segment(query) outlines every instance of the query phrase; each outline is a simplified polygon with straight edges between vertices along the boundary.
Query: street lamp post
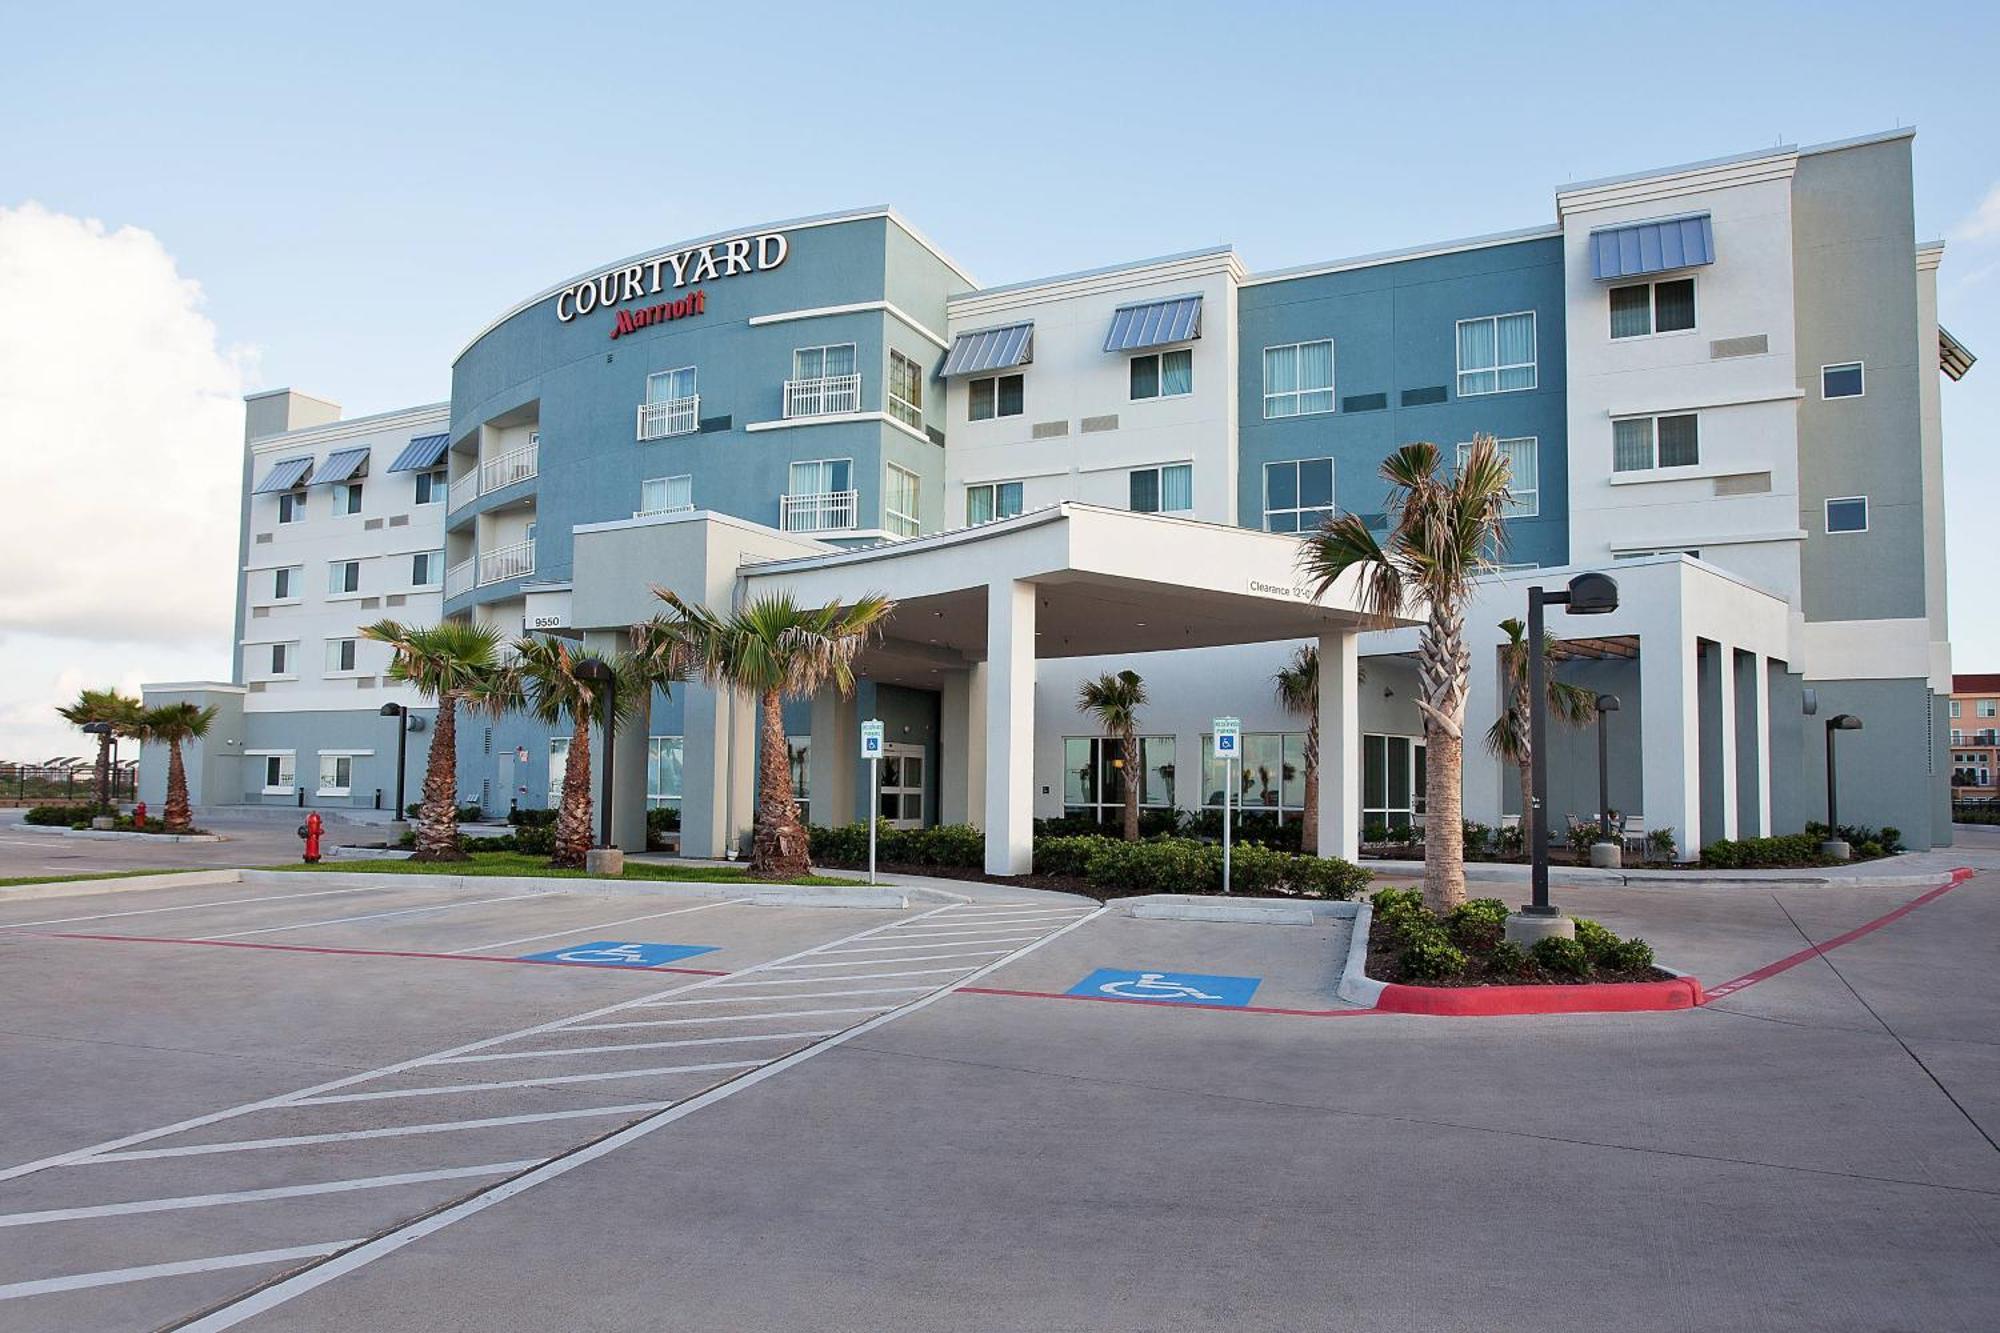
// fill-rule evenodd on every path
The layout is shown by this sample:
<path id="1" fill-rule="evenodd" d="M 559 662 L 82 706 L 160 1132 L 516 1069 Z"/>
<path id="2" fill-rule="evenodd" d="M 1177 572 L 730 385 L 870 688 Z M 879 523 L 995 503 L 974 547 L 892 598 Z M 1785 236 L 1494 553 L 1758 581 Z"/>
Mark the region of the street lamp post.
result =
<path id="1" fill-rule="evenodd" d="M 1838 860 L 1847 860 L 1851 855 L 1851 846 L 1839 836 L 1835 751 L 1835 734 L 1840 731 L 1862 729 L 1863 722 L 1857 715 L 1842 713 L 1829 718 L 1825 723 L 1826 731 L 1827 823 L 1829 833 L 1820 848 L 1822 854 Z"/>
<path id="2" fill-rule="evenodd" d="M 600 845 L 603 849 L 612 850 L 612 832 L 615 764 L 616 674 L 609 664 L 598 658 L 590 658 L 578 664 L 574 670 L 577 677 L 599 687 L 603 695 L 604 757 L 604 774 L 602 800 Z"/>
<path id="3" fill-rule="evenodd" d="M 398 739 L 395 778 L 395 803 L 392 827 L 406 823 L 406 795 L 405 786 L 407 737 L 408 731 L 408 709 L 406 705 L 392 702 L 383 705 L 379 711 L 381 716 L 398 718 Z M 395 835 L 400 838 L 400 828 Z"/>
<path id="4" fill-rule="evenodd" d="M 1619 868 L 1622 864 L 1622 841 L 1613 831 L 1609 797 L 1608 772 L 1608 714 L 1622 708 L 1618 696 L 1600 693 L 1596 698 L 1599 792 L 1599 838 L 1590 851 L 1592 866 L 1598 868 Z"/>
<path id="5" fill-rule="evenodd" d="M 1563 605 L 1571 615 L 1607 614 L 1618 609 L 1618 584 L 1607 575 L 1590 571 L 1573 577 L 1563 590 L 1551 592 L 1539 586 L 1530 587 L 1527 626 L 1533 831 L 1531 841 L 1531 901 L 1509 920 L 1509 937 L 1525 943 L 1552 935 L 1573 937 L 1573 929 L 1548 899 L 1548 801 L 1545 639 L 1545 605 Z"/>

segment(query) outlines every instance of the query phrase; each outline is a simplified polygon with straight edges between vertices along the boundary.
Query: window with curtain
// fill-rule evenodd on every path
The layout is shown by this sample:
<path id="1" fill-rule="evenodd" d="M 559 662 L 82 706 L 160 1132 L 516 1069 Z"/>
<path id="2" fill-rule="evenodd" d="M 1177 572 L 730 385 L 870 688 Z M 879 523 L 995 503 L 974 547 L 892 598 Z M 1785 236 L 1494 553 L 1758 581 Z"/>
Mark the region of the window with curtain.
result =
<path id="1" fill-rule="evenodd" d="M 276 569 L 273 573 L 273 597 L 277 600 L 295 600 L 299 595 L 299 581 L 300 567 L 286 567 Z"/>
<path id="2" fill-rule="evenodd" d="M 889 411 L 891 416 L 914 429 L 921 431 L 923 427 L 922 399 L 923 375 L 916 362 L 897 351 L 891 350 L 890 357 Z"/>
<path id="3" fill-rule="evenodd" d="M 414 473 L 414 505 L 443 504 L 447 498 L 447 471 L 443 467 Z"/>
<path id="4" fill-rule="evenodd" d="M 1457 325 L 1458 345 L 1458 393 L 1461 397 L 1533 389 L 1537 384 L 1536 322 L 1532 311 L 1458 321 Z"/>
<path id="5" fill-rule="evenodd" d="M 352 672 L 357 670 L 358 640 L 351 638 L 339 638 L 326 640 L 326 671 L 331 672 Z"/>
<path id="6" fill-rule="evenodd" d="M 682 794 L 683 736 L 649 736 L 647 763 L 647 804 L 649 808 L 678 807 Z"/>
<path id="7" fill-rule="evenodd" d="M 1264 350 L 1264 417 L 1268 419 L 1331 412 L 1335 409 L 1334 382 L 1334 349 L 1331 339 L 1269 347 Z"/>
<path id="8" fill-rule="evenodd" d="M 685 511 L 692 508 L 692 474 L 642 480 L 640 513 L 651 514 Z"/>
<path id="9" fill-rule="evenodd" d="M 1022 415 L 1024 411 L 1024 378 L 1020 373 L 973 380 L 968 384 L 968 417 L 974 421 Z"/>
<path id="10" fill-rule="evenodd" d="M 1063 800 L 1065 815 L 1095 817 L 1101 822 L 1117 821 L 1122 810 L 1128 770 L 1121 739 L 1104 737 L 1067 737 L 1064 741 L 1064 777 Z M 1142 774 L 1140 805 L 1146 808 L 1169 808 L 1175 804 L 1176 738 L 1168 734 L 1139 737 Z"/>
<path id="11" fill-rule="evenodd" d="M 966 492 L 968 526 L 1019 515 L 1023 510 L 1023 482 L 1001 482 L 968 486 Z"/>
<path id="12" fill-rule="evenodd" d="M 1129 508 L 1135 512 L 1158 513 L 1183 513 L 1192 511 L 1192 464 L 1179 464 L 1135 470 L 1129 474 Z"/>
<path id="13" fill-rule="evenodd" d="M 694 397 L 696 393 L 696 369 L 692 366 L 650 374 L 646 382 L 646 402 L 659 403 Z"/>
<path id="14" fill-rule="evenodd" d="M 1698 420 L 1696 414 L 1678 414 L 1664 416 L 1621 419 L 1613 422 L 1614 446 L 1613 470 L 1620 472 L 1695 465 L 1699 463 Z"/>
<path id="15" fill-rule="evenodd" d="M 317 796 L 348 796 L 351 790 L 353 760 L 351 756 L 322 753 L 319 757 L 319 778 Z"/>
<path id="16" fill-rule="evenodd" d="M 810 380 L 854 374 L 856 363 L 856 345 L 851 343 L 794 349 L 794 380 Z"/>
<path id="17" fill-rule="evenodd" d="M 888 464 L 886 470 L 886 478 L 884 494 L 884 527 L 893 534 L 902 537 L 914 537 L 920 534 L 919 504 L 920 500 L 919 480 L 916 474 L 894 464 Z"/>
<path id="18" fill-rule="evenodd" d="M 1266 531 L 1288 533 L 1311 533 L 1335 513 L 1333 494 L 1334 463 L 1331 458 L 1266 463 L 1264 470 L 1265 495 L 1264 526 Z"/>
<path id="19" fill-rule="evenodd" d="M 442 551 L 413 552 L 410 581 L 412 587 L 419 588 L 435 586 L 441 581 L 443 557 Z"/>
<path id="20" fill-rule="evenodd" d="M 851 489 L 851 460 L 819 460 L 791 463 L 789 470 L 788 494 L 795 496 L 822 495 L 844 492 Z"/>
<path id="21" fill-rule="evenodd" d="M 1694 278 L 1676 279 L 1614 287 L 1609 292 L 1611 338 L 1615 339 L 1660 333 L 1693 330 L 1696 326 Z"/>
<path id="22" fill-rule="evenodd" d="M 1496 440 L 1497 449 L 1509 464 L 1509 484 L 1513 499 L 1507 510 L 1509 517 L 1532 517 L 1538 515 L 1538 440 L 1534 436 Z M 1456 459 L 1458 465 L 1462 467 L 1471 447 L 1470 441 L 1457 444 Z"/>
<path id="23" fill-rule="evenodd" d="M 359 591 L 360 575 L 360 560 L 346 560 L 329 562 L 329 592 L 334 594 L 353 593 Z"/>
<path id="24" fill-rule="evenodd" d="M 1130 363 L 1130 397 L 1135 400 L 1185 395 L 1192 392 L 1192 349 L 1177 349 L 1159 353 L 1151 353 L 1133 357 Z"/>

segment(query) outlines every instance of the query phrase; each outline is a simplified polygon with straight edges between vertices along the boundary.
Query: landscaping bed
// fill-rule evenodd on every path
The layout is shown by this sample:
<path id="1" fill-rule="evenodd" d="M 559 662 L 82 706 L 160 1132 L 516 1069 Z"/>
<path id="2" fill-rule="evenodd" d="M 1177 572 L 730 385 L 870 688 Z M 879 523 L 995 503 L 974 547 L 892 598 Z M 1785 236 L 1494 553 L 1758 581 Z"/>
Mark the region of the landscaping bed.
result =
<path id="1" fill-rule="evenodd" d="M 364 867 L 333 860 L 310 864 L 294 862 L 268 868 L 282 871 L 420 875 L 515 876 L 546 878 L 617 878 L 628 881 L 809 885 L 852 887 L 852 879 L 810 875 L 786 880 L 754 879 L 745 868 L 696 864 L 668 865 L 628 860 L 621 876 L 592 875 L 582 868 L 555 868 L 542 856 L 514 851 L 480 850 L 459 861 L 368 860 Z"/>
<path id="2" fill-rule="evenodd" d="M 1675 860 L 1677 845 L 1673 829 L 1658 829 L 1647 835 L 1643 860 L 1627 850 L 1625 869 L 1670 870 L 1714 870 L 1824 868 L 1883 858 L 1905 851 L 1899 828 L 1843 825 L 1837 830 L 1839 839 L 1848 843 L 1853 853 L 1847 862 L 1822 855 L 1819 846 L 1833 835 L 1826 825 L 1809 821 L 1803 833 L 1737 840 L 1721 839 L 1705 845 L 1698 861 Z M 1518 828 L 1498 830 L 1468 820 L 1464 826 L 1465 862 L 1488 864 L 1528 864 Z M 1376 824 L 1364 830 L 1361 852 L 1363 859 L 1421 860 L 1425 851 L 1421 830 L 1410 828 L 1387 830 Z M 1562 832 L 1561 841 L 1551 830 L 1550 864 L 1588 868 L 1590 847 L 1597 839 L 1595 822 Z"/>
<path id="3" fill-rule="evenodd" d="M 1652 949 L 1642 939 L 1623 939 L 1590 918 L 1575 918 L 1576 939 L 1545 939 L 1526 951 L 1504 939 L 1504 927 L 1511 910 L 1499 899 L 1472 899 L 1442 917 L 1424 908 L 1420 890 L 1385 888 L 1371 897 L 1374 910 L 1368 943 L 1367 976 L 1391 984 L 1427 987 L 1505 987 L 1660 982 L 1672 977 L 1654 965 Z"/>
<path id="4" fill-rule="evenodd" d="M 177 836 L 215 836 L 193 826 L 170 831 L 161 819 L 154 817 L 141 822 L 106 807 L 62 805 L 41 805 L 28 808 L 22 821 L 29 826 L 48 828 L 63 828 L 72 831 L 92 831 L 92 818 L 111 817 L 114 821 L 111 832 Z"/>

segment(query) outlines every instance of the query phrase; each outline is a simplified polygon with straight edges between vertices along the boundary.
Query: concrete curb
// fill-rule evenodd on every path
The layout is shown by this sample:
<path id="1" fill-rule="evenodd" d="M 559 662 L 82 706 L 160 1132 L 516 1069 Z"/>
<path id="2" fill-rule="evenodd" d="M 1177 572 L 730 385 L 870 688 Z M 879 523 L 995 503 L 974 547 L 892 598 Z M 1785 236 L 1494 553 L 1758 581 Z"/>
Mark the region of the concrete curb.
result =
<path id="1" fill-rule="evenodd" d="M 663 895 L 720 901 L 741 900 L 760 905 L 841 908 L 901 909 L 909 906 L 908 894 L 892 888 L 770 885 L 656 880 L 635 881 L 578 877 L 502 876 L 440 874 L 410 875 L 373 875 L 360 869 L 315 873 L 313 879 L 334 881 L 338 885 L 385 885 L 392 881 L 414 889 L 431 886 L 458 891 L 479 890 L 631 897 L 658 897 Z M 271 886 L 297 883 L 302 872 L 252 869 L 239 872 L 244 883 Z"/>
<path id="2" fill-rule="evenodd" d="M 1364 900 L 1354 904 L 1356 910 L 1349 940 L 1348 952 L 1336 992 L 1340 999 L 1363 1008 L 1378 1008 L 1386 984 L 1366 976 L 1367 944 L 1372 921 L 1372 905 Z"/>
<path id="3" fill-rule="evenodd" d="M 143 833 L 135 831 L 57 829 L 37 829 L 45 832 L 59 834 L 64 837 L 91 840 L 145 841 L 151 843 L 175 844 L 186 843 L 219 843 L 227 840 L 223 836 L 211 834 L 186 834 L 176 835 Z"/>
<path id="4" fill-rule="evenodd" d="M 1811 887 L 1931 888 L 1950 882 L 1951 870 L 1872 875 L 1806 870 L 1735 871 L 1647 870 L 1614 871 L 1565 866 L 1550 866 L 1551 884 L 1582 886 L 1638 887 L 1655 886 L 1752 888 Z M 1467 862 L 1464 869 L 1469 883 L 1526 884 L 1529 879 L 1529 868 L 1526 864 Z M 1367 860 L 1358 863 L 1386 877 L 1422 878 L 1423 862 Z"/>
<path id="5" fill-rule="evenodd" d="M 1284 925 L 1311 925 L 1326 918 L 1343 919 L 1353 917 L 1356 904 L 1334 900 L 1300 900 L 1222 897 L 1217 895 L 1184 895 L 1162 894 L 1137 896 L 1110 900 L 1106 905 L 1118 913 L 1143 919 L 1213 923 Z"/>
<path id="6" fill-rule="evenodd" d="M 0 890 L 0 902 L 77 896 L 132 890 L 230 884 L 240 883 L 242 872 L 232 869 L 211 869 L 73 880 L 47 883 L 17 885 Z"/>

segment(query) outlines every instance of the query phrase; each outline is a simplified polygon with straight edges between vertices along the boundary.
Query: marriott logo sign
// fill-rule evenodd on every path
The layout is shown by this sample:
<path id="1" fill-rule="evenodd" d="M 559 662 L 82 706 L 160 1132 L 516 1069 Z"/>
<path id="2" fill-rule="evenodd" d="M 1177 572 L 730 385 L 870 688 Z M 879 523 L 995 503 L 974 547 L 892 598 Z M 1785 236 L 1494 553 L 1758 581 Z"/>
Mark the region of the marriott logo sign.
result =
<path id="1" fill-rule="evenodd" d="M 556 319 L 566 324 L 597 309 L 612 309 L 738 274 L 767 271 L 780 267 L 789 255 L 789 240 L 783 233 L 765 233 L 730 239 L 663 254 L 605 271 L 561 290 L 555 300 Z M 697 291 L 638 309 L 620 309 L 611 337 L 615 338 L 649 324 L 705 313 L 705 292 Z"/>

